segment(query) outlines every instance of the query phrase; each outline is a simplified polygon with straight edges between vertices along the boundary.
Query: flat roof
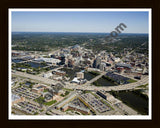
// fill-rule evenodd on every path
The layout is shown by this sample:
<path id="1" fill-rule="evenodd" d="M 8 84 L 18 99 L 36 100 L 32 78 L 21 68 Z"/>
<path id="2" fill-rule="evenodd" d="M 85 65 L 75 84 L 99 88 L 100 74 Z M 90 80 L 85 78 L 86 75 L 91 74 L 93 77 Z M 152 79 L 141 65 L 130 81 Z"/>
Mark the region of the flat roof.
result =
<path id="1" fill-rule="evenodd" d="M 20 99 L 20 96 L 13 94 L 12 93 L 11 98 L 12 102 L 16 100 Z"/>
<path id="2" fill-rule="evenodd" d="M 56 106 L 59 107 L 60 107 L 64 105 L 68 102 L 77 95 L 75 94 L 77 93 L 74 93 L 72 94 L 66 99 Z"/>

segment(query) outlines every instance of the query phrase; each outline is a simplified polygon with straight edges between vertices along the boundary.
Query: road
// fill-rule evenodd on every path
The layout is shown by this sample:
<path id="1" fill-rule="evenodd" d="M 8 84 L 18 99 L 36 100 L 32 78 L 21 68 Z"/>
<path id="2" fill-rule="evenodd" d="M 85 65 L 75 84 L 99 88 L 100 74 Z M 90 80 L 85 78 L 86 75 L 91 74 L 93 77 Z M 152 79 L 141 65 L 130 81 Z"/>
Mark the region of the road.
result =
<path id="1" fill-rule="evenodd" d="M 127 90 L 131 90 L 141 85 L 143 85 L 149 83 L 149 79 L 147 75 L 146 77 L 145 77 L 142 79 L 136 82 L 122 85 L 116 86 L 107 86 L 99 87 L 88 84 L 87 86 L 87 84 L 81 85 L 79 85 L 67 83 L 66 84 L 65 88 L 73 89 L 86 90 L 93 90 L 91 91 L 100 90 L 108 91 L 115 90 L 113 91 Z"/>
<path id="2" fill-rule="evenodd" d="M 112 104 L 111 100 L 110 102 L 107 101 L 108 104 L 114 108 L 114 111 L 108 111 L 104 113 L 100 114 L 103 115 L 116 115 L 118 113 L 121 115 L 125 115 L 126 112 L 128 115 L 137 115 L 138 113 L 130 107 L 126 105 L 121 101 L 120 103 L 123 107 L 122 108 L 118 108 L 116 105 Z M 97 95 L 101 100 L 105 100 L 103 98 Z M 113 97 L 115 100 L 119 100 L 117 98 Z"/>
<path id="3" fill-rule="evenodd" d="M 49 79 L 47 78 L 42 77 L 30 74 L 28 74 L 23 72 L 15 71 L 17 72 L 12 72 L 12 74 L 18 76 L 28 78 L 33 80 L 38 81 L 45 84 L 50 84 L 48 85 L 53 84 L 60 83 L 58 81 Z"/>
<path id="4" fill-rule="evenodd" d="M 57 67 L 59 68 L 55 68 L 51 70 L 50 70 L 47 72 L 43 72 L 37 75 L 39 76 L 43 76 L 43 74 L 52 73 L 52 72 L 60 69 L 64 67 Z"/>
<path id="5" fill-rule="evenodd" d="M 89 81 L 88 81 L 82 86 L 89 85 L 94 82 L 100 78 L 107 73 L 105 72 L 101 72 L 101 74 L 95 77 Z"/>
<path id="6" fill-rule="evenodd" d="M 149 80 L 148 76 L 145 77 L 137 82 L 127 84 L 116 86 L 105 86 L 101 87 L 93 86 L 93 85 L 91 86 L 90 84 L 98 79 L 103 76 L 106 72 L 102 72 L 101 75 L 98 76 L 94 78 L 90 81 L 89 81 L 83 85 L 72 84 L 69 82 L 65 82 L 66 86 L 65 84 L 65 88 L 73 89 L 86 90 L 93 90 L 91 91 L 100 90 L 108 91 L 115 90 L 113 91 L 127 90 L 131 90 L 138 86 L 146 84 L 150 81 Z M 46 78 L 38 76 L 25 73 L 16 71 L 17 72 L 13 73 L 12 74 L 17 76 L 29 78 L 40 82 L 46 84 L 51 85 L 49 84 L 54 84 L 59 83 L 59 81 L 53 80 Z"/>
<path id="7" fill-rule="evenodd" d="M 128 53 L 126 53 L 128 54 L 121 59 L 122 60 L 127 56 L 134 52 L 137 48 L 139 48 L 145 44 L 144 42 L 143 44 L 142 44 L 138 47 L 134 49 Z"/>
<path id="8" fill-rule="evenodd" d="M 105 87 L 103 86 L 104 87 L 91 86 L 90 84 L 103 76 L 106 72 L 101 72 L 101 74 L 97 76 L 83 85 L 79 85 L 68 83 L 66 82 L 65 88 L 73 89 L 86 90 L 96 91 L 99 90 L 109 91 L 114 90 L 114 91 L 127 90 L 131 90 L 143 84 L 147 84 L 149 81 L 149 80 L 148 76 L 142 77 L 144 78 L 138 81 L 138 82 L 127 84 L 116 86 Z M 53 80 L 38 76 L 16 71 L 17 72 L 11 73 L 14 75 L 22 77 L 29 78 L 33 80 L 39 81 L 40 83 L 49 84 L 49 85 L 54 83 L 54 84 L 59 82 L 54 80 Z M 124 109 L 120 109 L 114 106 L 115 112 L 119 112 L 119 114 L 124 114 L 125 112 L 129 114 L 130 115 L 135 115 L 138 113 L 129 107 L 127 105 L 123 104 L 123 108 L 126 108 Z M 56 114 L 60 115 L 64 115 L 65 113 L 55 109 L 54 106 L 56 105 L 54 105 L 49 107 L 48 106 L 47 111 L 52 110 L 53 113 Z M 45 111 L 40 114 L 43 115 L 44 115 L 46 111 Z M 113 114 L 112 111 L 111 114 Z"/>

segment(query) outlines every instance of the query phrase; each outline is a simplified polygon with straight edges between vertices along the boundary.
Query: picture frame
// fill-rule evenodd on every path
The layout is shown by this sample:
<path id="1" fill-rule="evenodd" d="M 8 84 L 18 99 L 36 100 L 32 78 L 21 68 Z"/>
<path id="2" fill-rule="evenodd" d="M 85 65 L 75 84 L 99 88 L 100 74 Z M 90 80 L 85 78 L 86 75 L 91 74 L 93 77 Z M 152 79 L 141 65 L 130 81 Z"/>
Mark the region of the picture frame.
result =
<path id="1" fill-rule="evenodd" d="M 19 3 L 15 1 L 9 2 L 5 2 L 3 3 L 2 12 L 2 17 L 5 17 L 2 21 L 3 26 L 2 39 L 5 44 L 1 43 L 2 52 L 3 52 L 2 60 L 6 60 L 1 62 L 1 67 L 5 67 L 2 70 L 2 71 L 4 75 L 0 78 L 3 78 L 3 82 L 1 92 L 3 96 L 2 95 L 1 106 L 1 120 L 5 128 L 6 127 L 42 127 L 40 126 L 47 127 L 55 126 L 58 127 L 69 127 L 74 125 L 76 127 L 85 127 L 83 126 L 92 127 L 100 127 L 98 126 L 105 127 L 118 127 L 116 126 L 125 127 L 133 127 L 137 126 L 152 127 L 157 127 L 159 126 L 158 119 L 159 115 L 158 111 L 159 103 L 159 98 L 158 94 L 159 90 L 157 79 L 158 78 L 158 74 L 156 71 L 156 67 L 159 65 L 154 63 L 158 61 L 154 58 L 158 58 L 158 49 L 156 49 L 158 45 L 158 44 L 154 42 L 158 42 L 158 16 L 157 18 L 158 12 L 158 6 L 157 2 L 148 1 L 144 3 L 144 1 L 126 2 L 128 1 L 116 1 L 113 5 L 113 2 L 109 1 L 104 1 L 102 0 L 101 2 L 93 1 L 92 2 L 86 1 L 87 2 L 82 1 L 78 1 L 78 3 L 74 1 L 69 2 L 63 1 L 62 4 L 60 2 L 52 1 L 53 2 L 47 1 L 45 3 L 41 1 L 40 0 L 38 4 L 33 2 L 27 2 Z M 152 10 L 152 108 L 152 119 L 150 120 L 139 120 L 141 119 L 135 120 L 137 119 L 131 120 L 102 120 L 104 119 L 96 120 L 74 120 L 36 120 L 28 119 L 24 121 L 25 120 L 9 120 L 8 117 L 8 82 L 8 57 L 8 9 L 10 8 L 151 8 Z"/>

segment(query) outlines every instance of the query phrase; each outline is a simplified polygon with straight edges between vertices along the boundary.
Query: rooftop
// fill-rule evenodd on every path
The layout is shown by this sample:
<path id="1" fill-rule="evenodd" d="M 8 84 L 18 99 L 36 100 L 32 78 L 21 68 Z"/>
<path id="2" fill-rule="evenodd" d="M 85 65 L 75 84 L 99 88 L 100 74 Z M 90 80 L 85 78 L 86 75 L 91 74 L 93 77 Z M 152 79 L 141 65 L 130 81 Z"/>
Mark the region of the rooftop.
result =
<path id="1" fill-rule="evenodd" d="M 11 96 L 11 100 L 14 101 L 20 99 L 20 96 L 13 94 Z"/>
<path id="2" fill-rule="evenodd" d="M 117 62 L 116 67 L 124 67 L 131 68 L 131 64 L 122 63 L 118 63 Z"/>

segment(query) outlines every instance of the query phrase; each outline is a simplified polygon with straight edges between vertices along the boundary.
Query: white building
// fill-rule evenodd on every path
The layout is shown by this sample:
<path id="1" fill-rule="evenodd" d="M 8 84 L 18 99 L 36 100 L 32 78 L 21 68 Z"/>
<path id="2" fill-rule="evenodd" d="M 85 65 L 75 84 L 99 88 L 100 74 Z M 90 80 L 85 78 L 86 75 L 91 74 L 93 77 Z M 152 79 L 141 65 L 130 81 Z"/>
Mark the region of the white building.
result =
<path id="1" fill-rule="evenodd" d="M 120 62 L 121 61 L 119 57 L 113 59 L 115 59 L 115 62 Z"/>
<path id="2" fill-rule="evenodd" d="M 53 64 L 58 64 L 56 63 L 62 62 L 58 59 L 52 58 L 39 58 L 34 60 L 41 61 L 42 61 Z"/>
<path id="3" fill-rule="evenodd" d="M 84 73 L 82 72 L 77 72 L 76 74 L 77 78 L 85 79 L 84 78 Z"/>
<path id="4" fill-rule="evenodd" d="M 77 79 L 79 78 L 75 77 L 71 82 L 71 83 L 75 83 L 79 84 L 80 82 L 81 81 Z"/>
<path id="5" fill-rule="evenodd" d="M 48 74 L 43 74 L 43 77 L 47 78 L 52 76 L 52 73 L 46 73 Z"/>

